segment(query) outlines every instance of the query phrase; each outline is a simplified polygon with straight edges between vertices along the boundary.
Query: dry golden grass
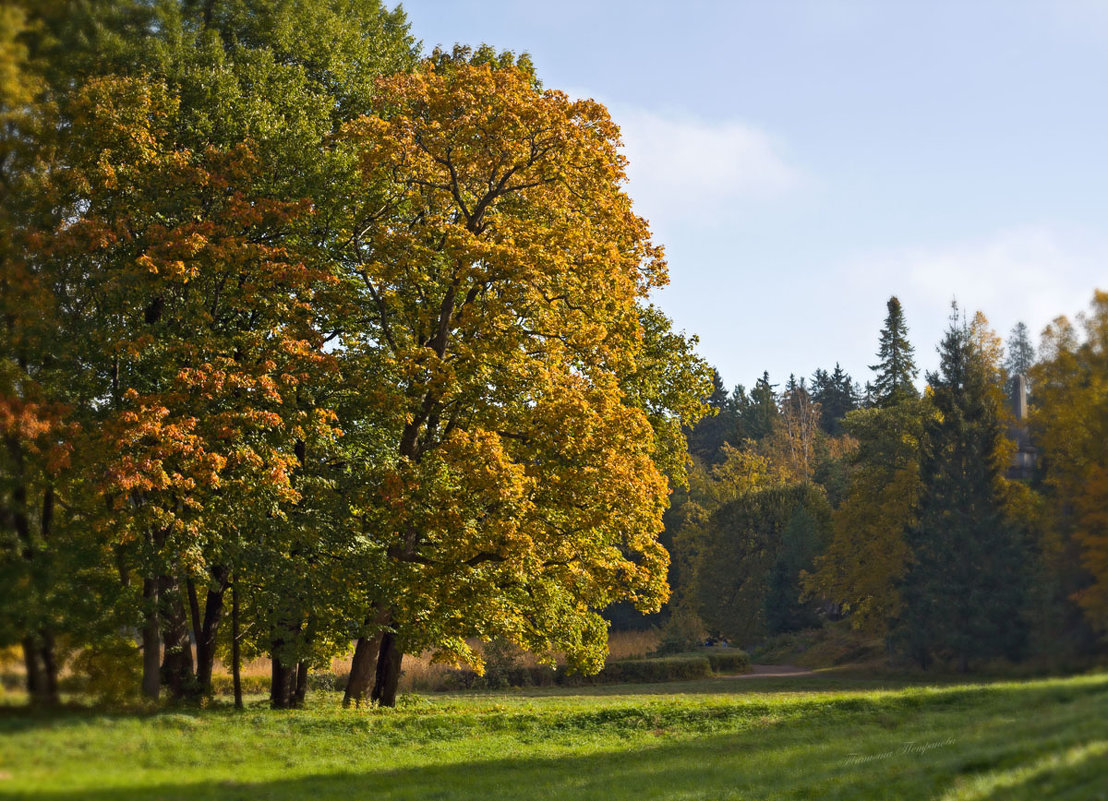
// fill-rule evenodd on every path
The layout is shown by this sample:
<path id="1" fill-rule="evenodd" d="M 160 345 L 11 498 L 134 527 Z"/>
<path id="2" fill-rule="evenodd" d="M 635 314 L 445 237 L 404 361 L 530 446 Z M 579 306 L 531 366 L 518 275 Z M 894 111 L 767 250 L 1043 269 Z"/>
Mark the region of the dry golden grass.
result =
<path id="1" fill-rule="evenodd" d="M 658 631 L 654 628 L 642 631 L 611 632 L 609 636 L 609 658 L 613 660 L 636 658 L 643 658 L 656 650 L 660 642 L 660 636 Z"/>
<path id="2" fill-rule="evenodd" d="M 402 692 L 425 692 L 444 689 L 449 685 L 454 667 L 432 662 L 431 651 L 418 655 L 410 654 L 405 656 L 399 688 Z M 658 632 L 654 629 L 637 632 L 613 632 L 609 638 L 610 659 L 642 658 L 657 648 L 659 640 Z M 7 675 L 9 684 L 21 683 L 23 666 L 21 653 L 18 647 L 0 649 L 0 671 Z M 244 679 L 268 678 L 271 671 L 271 661 L 264 657 L 242 662 L 241 673 Z M 330 672 L 339 678 L 348 675 L 351 664 L 352 652 L 331 660 Z M 532 653 L 519 650 L 516 661 L 520 666 L 534 667 L 540 664 Z M 213 675 L 230 677 L 230 666 L 217 659 L 213 667 Z M 484 653 L 484 644 L 474 640 L 470 645 L 479 653 Z"/>

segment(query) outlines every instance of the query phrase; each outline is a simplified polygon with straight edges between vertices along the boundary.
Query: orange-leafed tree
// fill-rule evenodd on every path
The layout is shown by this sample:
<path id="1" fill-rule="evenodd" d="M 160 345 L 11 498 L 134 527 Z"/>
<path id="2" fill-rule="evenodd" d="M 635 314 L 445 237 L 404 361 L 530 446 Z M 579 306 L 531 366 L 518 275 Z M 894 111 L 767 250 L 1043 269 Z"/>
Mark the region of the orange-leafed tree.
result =
<path id="1" fill-rule="evenodd" d="M 1096 291 L 1090 311 L 1079 319 L 1083 332 L 1063 317 L 1054 321 L 1044 332 L 1040 361 L 1031 371 L 1035 389 L 1032 427 L 1034 442 L 1042 452 L 1045 492 L 1053 512 L 1046 557 L 1060 583 L 1080 605 L 1089 624 L 1098 632 L 1108 632 L 1108 292 Z"/>
<path id="2" fill-rule="evenodd" d="M 385 418 L 393 453 L 371 476 L 373 530 L 389 566 L 359 644 L 346 699 L 361 700 L 374 677 L 373 700 L 392 705 L 403 653 L 431 648 L 447 659 L 480 662 L 464 638 L 503 636 L 550 660 L 560 652 L 575 669 L 597 670 L 606 652 L 606 625 L 597 610 L 620 598 L 652 611 L 665 600 L 668 556 L 657 540 L 668 495 L 667 474 L 680 480 L 685 460 L 680 424 L 697 418 L 706 389 L 706 370 L 647 300 L 648 292 L 666 282 L 665 262 L 624 192 L 618 129 L 600 104 L 540 89 L 525 63 L 486 50 L 437 55 L 414 74 L 385 79 L 378 84 L 380 114 L 354 122 L 344 132 L 360 153 L 365 192 L 363 217 L 353 229 L 348 270 L 360 293 L 364 318 L 344 344 L 386 376 L 365 397 Z"/>
<path id="3" fill-rule="evenodd" d="M 108 543 L 124 573 L 121 602 L 139 610 L 143 635 L 145 691 L 156 696 L 161 677 L 177 697 L 208 690 L 224 596 L 236 571 L 241 576 L 273 555 L 297 550 L 303 530 L 289 519 L 304 516 L 305 492 L 299 477 L 337 435 L 333 411 L 317 397 L 336 373 L 335 357 L 325 352 L 320 314 L 335 280 L 297 248 L 308 204 L 269 195 L 251 144 L 199 152 L 173 143 L 178 101 L 166 85 L 147 79 L 91 79 L 68 99 L 64 112 L 84 133 L 67 146 L 51 187 L 70 212 L 59 216 L 51 228 L 33 233 L 32 262 L 55 301 L 58 327 L 53 358 L 67 367 L 74 404 L 86 432 L 83 448 L 84 484 L 107 500 L 84 510 L 92 531 Z M 303 619 L 258 621 L 260 627 L 303 629 Z M 256 542 L 266 541 L 268 552 L 259 555 Z"/>

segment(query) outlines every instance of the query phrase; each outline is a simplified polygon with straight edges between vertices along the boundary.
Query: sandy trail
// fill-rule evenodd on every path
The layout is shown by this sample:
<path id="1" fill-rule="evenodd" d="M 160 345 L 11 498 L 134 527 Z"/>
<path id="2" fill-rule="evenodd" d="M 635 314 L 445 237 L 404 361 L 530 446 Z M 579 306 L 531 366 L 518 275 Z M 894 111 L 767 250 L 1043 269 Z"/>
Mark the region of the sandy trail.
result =
<path id="1" fill-rule="evenodd" d="M 783 664 L 756 664 L 751 666 L 753 670 L 748 673 L 732 675 L 726 678 L 742 679 L 760 677 L 778 677 L 809 676 L 814 674 L 814 672 L 805 668 L 793 665 Z"/>

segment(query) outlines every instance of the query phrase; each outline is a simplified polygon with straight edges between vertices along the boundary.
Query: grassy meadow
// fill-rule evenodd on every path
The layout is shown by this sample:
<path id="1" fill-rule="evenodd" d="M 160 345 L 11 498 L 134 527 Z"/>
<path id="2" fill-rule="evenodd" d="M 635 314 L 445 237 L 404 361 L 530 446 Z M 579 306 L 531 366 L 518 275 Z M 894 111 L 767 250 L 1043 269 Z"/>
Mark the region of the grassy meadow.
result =
<path id="1" fill-rule="evenodd" d="M 313 692 L 307 710 L 272 713 L 260 697 L 241 714 L 225 707 L 124 714 L 75 709 L 46 714 L 0 705 L 0 797 L 76 801 L 203 799 L 264 801 L 282 799 L 717 799 L 1029 799 L 1108 800 L 1108 673 L 1034 680 L 931 684 L 821 672 L 808 676 L 726 678 L 671 684 L 403 696 L 397 710 L 341 710 L 337 693 Z"/>

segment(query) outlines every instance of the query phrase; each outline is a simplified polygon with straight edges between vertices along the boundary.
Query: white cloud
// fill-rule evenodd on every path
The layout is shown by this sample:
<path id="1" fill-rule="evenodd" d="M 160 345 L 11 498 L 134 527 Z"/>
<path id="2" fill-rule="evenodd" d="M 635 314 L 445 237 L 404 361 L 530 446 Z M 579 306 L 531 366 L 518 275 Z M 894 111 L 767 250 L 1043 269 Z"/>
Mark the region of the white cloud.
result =
<path id="1" fill-rule="evenodd" d="M 968 316 L 981 309 L 1001 336 L 1007 336 L 1014 323 L 1024 321 L 1036 334 L 1058 315 L 1072 316 L 1088 307 L 1094 289 L 1108 286 L 1108 238 L 1089 229 L 1045 224 L 1014 227 L 973 240 L 938 246 L 908 248 L 880 253 L 871 253 L 851 263 L 845 272 L 857 295 L 882 295 L 898 294 L 903 304 L 917 344 L 937 342 L 948 318 L 950 301 L 955 298 Z M 924 364 L 929 349 L 924 345 Z"/>
<path id="2" fill-rule="evenodd" d="M 801 172 L 785 160 L 779 144 L 767 133 L 740 121 L 709 122 L 691 118 L 617 106 L 611 109 L 614 119 L 621 127 L 628 159 L 629 191 L 641 213 L 663 227 L 673 223 L 691 222 L 710 225 L 732 219 L 733 204 L 780 197 L 802 184 Z"/>

